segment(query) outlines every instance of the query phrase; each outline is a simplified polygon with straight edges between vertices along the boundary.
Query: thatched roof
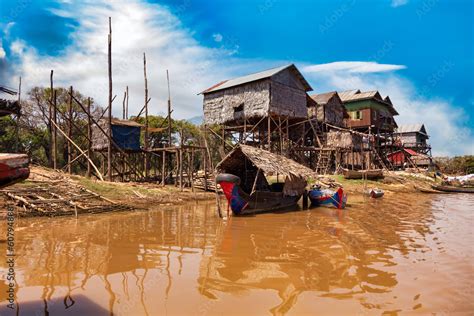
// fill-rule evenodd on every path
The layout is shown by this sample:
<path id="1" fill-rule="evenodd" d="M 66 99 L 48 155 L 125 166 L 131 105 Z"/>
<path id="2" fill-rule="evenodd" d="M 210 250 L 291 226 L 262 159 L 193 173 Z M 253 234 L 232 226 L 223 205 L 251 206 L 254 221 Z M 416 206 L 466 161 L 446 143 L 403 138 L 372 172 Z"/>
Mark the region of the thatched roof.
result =
<path id="1" fill-rule="evenodd" d="M 280 155 L 272 153 L 266 150 L 246 145 L 240 144 L 221 161 L 215 168 L 220 172 L 224 172 L 233 173 L 233 168 L 240 168 L 242 164 L 245 164 L 245 158 L 249 160 L 256 168 L 260 169 L 268 176 L 279 174 L 283 176 L 290 176 L 290 174 L 306 178 L 312 177 L 316 178 L 317 174 L 312 170 L 290 159 Z"/>

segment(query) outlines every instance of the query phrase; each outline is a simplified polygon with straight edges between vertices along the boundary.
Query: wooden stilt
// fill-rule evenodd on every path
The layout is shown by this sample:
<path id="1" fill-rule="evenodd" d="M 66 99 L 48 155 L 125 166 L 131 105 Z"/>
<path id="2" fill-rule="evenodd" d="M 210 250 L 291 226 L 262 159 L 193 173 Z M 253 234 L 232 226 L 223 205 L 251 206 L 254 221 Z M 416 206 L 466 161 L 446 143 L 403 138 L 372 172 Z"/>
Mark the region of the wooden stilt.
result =
<path id="1" fill-rule="evenodd" d="M 70 93 L 68 105 L 68 121 L 67 128 L 68 126 L 67 134 L 70 139 L 72 139 L 72 123 L 71 123 L 73 119 L 72 114 L 73 113 L 72 108 L 72 100 L 73 88 L 74 87 L 70 86 Z M 72 158 L 72 153 L 71 142 L 67 142 L 67 160 L 68 166 L 67 170 L 70 175 L 72 171 L 72 162 L 71 164 Z"/>
<path id="2" fill-rule="evenodd" d="M 109 17 L 109 24 L 108 47 L 108 71 L 109 87 L 108 110 L 108 145 L 107 160 L 107 164 L 108 180 L 111 181 L 113 180 L 112 175 L 112 34 L 111 17 Z"/>
<path id="3" fill-rule="evenodd" d="M 87 145 L 88 143 L 87 158 L 87 166 L 86 177 L 90 178 L 91 170 L 91 165 L 89 160 L 91 159 L 92 151 L 92 131 L 91 110 L 91 98 L 89 97 L 87 101 L 87 117 L 88 115 L 87 124 L 87 132 L 88 138 Z"/>

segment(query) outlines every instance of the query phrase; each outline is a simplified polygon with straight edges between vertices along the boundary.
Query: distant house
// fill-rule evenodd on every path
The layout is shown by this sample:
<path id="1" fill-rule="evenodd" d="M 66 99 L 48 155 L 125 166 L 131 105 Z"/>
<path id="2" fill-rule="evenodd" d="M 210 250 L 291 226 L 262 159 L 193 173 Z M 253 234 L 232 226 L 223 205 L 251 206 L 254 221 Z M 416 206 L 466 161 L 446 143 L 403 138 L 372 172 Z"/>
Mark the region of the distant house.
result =
<path id="1" fill-rule="evenodd" d="M 349 118 L 341 99 L 336 91 L 330 92 L 310 95 L 308 102 L 308 117 L 316 117 L 319 123 L 327 123 L 339 127 L 344 127 L 344 119 Z"/>
<path id="2" fill-rule="evenodd" d="M 346 126 L 350 128 L 362 131 L 367 131 L 369 127 L 378 132 L 393 132 L 397 125 L 394 118 L 398 113 L 395 109 L 389 97 L 383 98 L 378 91 L 361 92 L 360 90 L 351 90 L 339 92 L 338 93 L 350 117 L 346 120 Z"/>
<path id="3" fill-rule="evenodd" d="M 267 70 L 237 78 L 223 81 L 201 92 L 204 96 L 203 107 L 205 124 L 238 124 L 245 120 L 255 120 L 262 117 L 275 116 L 280 116 L 292 118 L 307 118 L 307 91 L 313 90 L 294 64 L 284 66 Z"/>
<path id="4" fill-rule="evenodd" d="M 429 167 L 432 163 L 432 158 L 429 156 L 422 153 L 419 153 L 411 149 L 403 148 L 399 150 L 388 154 L 387 157 L 388 159 L 395 168 L 416 167 Z"/>
<path id="5" fill-rule="evenodd" d="M 143 125 L 131 120 L 126 120 L 112 119 L 112 139 L 123 151 L 137 151 L 141 150 L 140 141 L 140 132 Z M 93 125 L 92 132 L 92 138 L 93 142 L 92 149 L 98 151 L 104 150 L 108 148 L 108 139 L 104 134 L 97 126 Z M 108 123 L 107 119 L 101 119 L 98 123 L 105 132 L 108 133 Z"/>
<path id="6" fill-rule="evenodd" d="M 395 134 L 403 146 L 403 147 L 412 149 L 418 152 L 425 153 L 429 151 L 430 147 L 427 141 L 429 138 L 429 136 L 424 125 L 424 124 L 419 123 L 417 124 L 401 125 L 396 129 Z"/>

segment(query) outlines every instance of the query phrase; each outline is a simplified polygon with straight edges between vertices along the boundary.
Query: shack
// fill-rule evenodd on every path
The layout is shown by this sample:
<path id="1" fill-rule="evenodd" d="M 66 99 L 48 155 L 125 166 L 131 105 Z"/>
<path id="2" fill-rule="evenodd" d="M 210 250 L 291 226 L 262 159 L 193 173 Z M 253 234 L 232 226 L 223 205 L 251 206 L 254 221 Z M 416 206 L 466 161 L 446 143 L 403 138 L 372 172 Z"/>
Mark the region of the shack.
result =
<path id="1" fill-rule="evenodd" d="M 394 118 L 398 113 L 395 109 L 389 97 L 383 98 L 378 91 L 361 92 L 361 90 L 347 90 L 338 93 L 349 115 L 349 119 L 347 119 L 346 124 L 347 127 L 365 132 L 372 128 L 376 133 L 383 132 L 393 132 L 397 125 Z"/>
<path id="2" fill-rule="evenodd" d="M 223 81 L 201 92 L 204 97 L 203 105 L 204 113 L 204 124 L 227 124 L 241 122 L 245 119 L 259 118 L 274 115 L 278 115 L 295 118 L 304 118 L 307 116 L 306 97 L 306 92 L 313 90 L 295 65 L 291 64 L 228 80 Z"/>
<path id="3" fill-rule="evenodd" d="M 344 127 L 344 119 L 348 119 L 349 117 L 341 99 L 336 91 L 310 95 L 308 99 L 308 118 L 317 118 L 319 123 L 325 123 L 333 125 L 339 127 Z"/>
<path id="4" fill-rule="evenodd" d="M 112 139 L 123 151 L 141 151 L 140 140 L 140 134 L 141 130 L 144 126 L 132 120 L 122 120 L 113 118 L 111 127 L 112 129 Z M 108 140 L 105 134 L 95 125 L 92 128 L 92 141 L 93 139 L 92 150 L 101 151 L 108 149 Z M 104 132 L 108 133 L 108 119 L 102 119 L 98 122 Z"/>
<path id="5" fill-rule="evenodd" d="M 403 169 L 407 167 L 428 167 L 433 164 L 432 159 L 430 156 L 417 152 L 411 149 L 405 148 L 401 148 L 403 149 L 388 154 L 387 157 L 388 159 L 395 168 Z"/>
<path id="6" fill-rule="evenodd" d="M 410 149 L 420 153 L 426 154 L 430 152 L 431 148 L 427 141 L 430 138 L 423 123 L 416 124 L 400 125 L 396 130 L 394 134 L 396 138 L 404 148 Z"/>
<path id="7" fill-rule="evenodd" d="M 268 182 L 267 177 L 274 176 L 285 181 L 283 188 L 284 193 L 290 195 L 302 194 L 306 185 L 306 179 L 314 179 L 318 176 L 314 171 L 304 166 L 299 164 L 293 160 L 277 154 L 258 148 L 246 145 L 240 144 L 225 157 L 216 167 L 217 173 L 231 173 L 241 178 L 241 188 L 249 195 L 253 190 L 264 191 L 271 191 L 271 186 Z"/>

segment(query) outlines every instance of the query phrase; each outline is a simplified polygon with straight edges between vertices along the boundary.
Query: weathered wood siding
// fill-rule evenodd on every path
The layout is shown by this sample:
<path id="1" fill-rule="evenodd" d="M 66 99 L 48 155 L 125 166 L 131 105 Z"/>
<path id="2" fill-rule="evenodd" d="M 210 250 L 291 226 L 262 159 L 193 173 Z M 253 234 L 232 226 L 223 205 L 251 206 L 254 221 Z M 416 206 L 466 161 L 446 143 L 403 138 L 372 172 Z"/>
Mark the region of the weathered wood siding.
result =
<path id="1" fill-rule="evenodd" d="M 332 97 L 324 107 L 324 121 L 328 123 L 336 126 L 343 127 L 344 125 L 344 107 L 337 97 Z M 318 121 L 319 119 L 319 110 L 318 112 Z"/>
<path id="2" fill-rule="evenodd" d="M 246 118 L 262 117 L 267 116 L 269 112 L 273 115 L 279 115 L 300 118 L 304 118 L 307 116 L 306 97 L 305 87 L 303 85 L 290 69 L 286 69 L 269 78 L 247 83 L 237 86 L 217 91 L 204 94 L 204 100 L 203 107 L 205 124 L 219 124 L 233 122 Z"/>
<path id="3" fill-rule="evenodd" d="M 240 119 L 244 117 L 251 118 L 253 117 L 266 116 L 268 112 L 270 101 L 270 80 L 266 79 L 259 81 L 253 82 L 238 86 L 210 93 L 204 95 L 204 102 L 203 106 L 204 114 L 204 124 L 220 124 Z M 234 110 L 243 104 L 243 111 L 236 111 Z"/>
<path id="4" fill-rule="evenodd" d="M 270 112 L 274 114 L 293 117 L 303 118 L 307 117 L 306 94 L 305 89 L 301 82 L 297 79 L 289 69 L 286 69 L 271 77 L 271 89 Z"/>

